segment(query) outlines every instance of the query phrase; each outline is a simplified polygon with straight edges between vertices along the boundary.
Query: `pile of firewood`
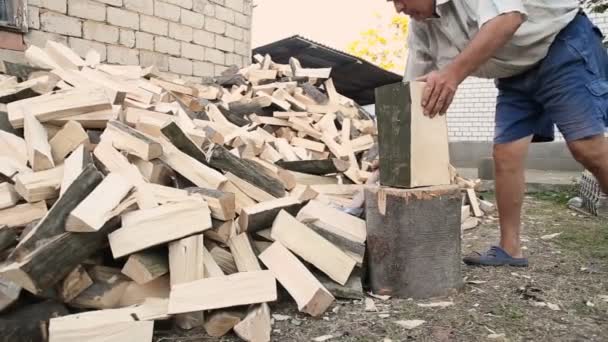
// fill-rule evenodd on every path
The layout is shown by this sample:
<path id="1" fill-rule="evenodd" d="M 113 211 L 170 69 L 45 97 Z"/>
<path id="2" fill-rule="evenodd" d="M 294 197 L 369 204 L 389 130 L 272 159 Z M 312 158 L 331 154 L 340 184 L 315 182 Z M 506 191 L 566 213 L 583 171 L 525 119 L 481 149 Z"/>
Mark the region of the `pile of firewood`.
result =
<path id="1" fill-rule="evenodd" d="M 274 63 L 270 56 L 255 56 L 257 63 L 242 69 L 232 68 L 206 84 L 193 84 L 169 78 L 151 67 L 104 65 L 94 50 L 83 59 L 65 46 L 49 41 L 44 49 L 33 46 L 26 51 L 28 65 L 4 63 L 4 75 L 0 75 L 0 113 L 0 139 L 0 335 L 9 339 L 22 336 L 53 341 L 151 341 L 155 320 L 173 320 L 184 330 L 202 326 L 210 336 L 221 336 L 232 330 L 245 341 L 270 341 L 271 327 L 269 303 L 277 300 L 277 282 L 286 289 L 301 311 L 316 317 L 324 313 L 336 298 L 363 298 L 360 271 L 365 251 L 366 221 L 346 213 L 342 209 L 362 206 L 356 198 L 364 183 L 375 181 L 372 165 L 377 156 L 376 130 L 373 118 L 351 100 L 337 93 L 329 76 L 332 69 L 305 69 L 293 57 L 288 65 Z"/>
<path id="2" fill-rule="evenodd" d="M 48 335 L 49 341 L 152 340 L 154 320 L 174 319 L 181 328 L 203 327 L 211 336 L 221 336 L 232 330 L 246 341 L 270 340 L 270 311 L 267 303 L 277 300 L 277 279 L 296 302 L 300 310 L 316 317 L 324 313 L 336 297 L 361 298 L 363 294 L 359 272 L 365 250 L 366 222 L 342 211 L 372 174 L 376 136 L 374 120 L 351 100 L 337 93 L 329 77 L 331 69 L 304 69 L 295 58 L 288 66 L 274 63 L 269 56 L 256 56 L 257 63 L 240 70 L 233 67 L 207 84 L 192 84 L 168 78 L 152 68 L 100 64 L 98 54 L 93 50 L 83 59 L 64 46 L 50 41 L 44 49 L 33 46 L 26 51 L 27 65 L 4 63 L 5 74 L 0 77 L 0 118 L 0 273 L 0 336 Z M 52 318 L 15 319 L 25 310 L 42 312 L 41 299 L 53 299 Z"/>

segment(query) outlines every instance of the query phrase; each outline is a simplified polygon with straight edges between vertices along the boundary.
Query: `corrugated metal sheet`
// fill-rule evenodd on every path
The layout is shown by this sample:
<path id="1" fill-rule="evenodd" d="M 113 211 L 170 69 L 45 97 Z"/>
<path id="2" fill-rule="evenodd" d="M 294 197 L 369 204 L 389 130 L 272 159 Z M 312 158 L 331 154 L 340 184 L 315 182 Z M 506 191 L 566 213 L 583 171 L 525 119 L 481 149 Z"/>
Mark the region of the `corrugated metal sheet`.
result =
<path id="1" fill-rule="evenodd" d="M 254 49 L 252 54 L 270 54 L 275 62 L 284 64 L 288 63 L 290 57 L 296 57 L 305 68 L 321 68 L 332 67 L 332 72 L 331 76 L 338 92 L 352 99 L 360 105 L 374 104 L 374 92 L 375 88 L 388 84 L 402 81 L 402 76 L 386 70 L 357 57 L 300 36 L 296 35 Z"/>

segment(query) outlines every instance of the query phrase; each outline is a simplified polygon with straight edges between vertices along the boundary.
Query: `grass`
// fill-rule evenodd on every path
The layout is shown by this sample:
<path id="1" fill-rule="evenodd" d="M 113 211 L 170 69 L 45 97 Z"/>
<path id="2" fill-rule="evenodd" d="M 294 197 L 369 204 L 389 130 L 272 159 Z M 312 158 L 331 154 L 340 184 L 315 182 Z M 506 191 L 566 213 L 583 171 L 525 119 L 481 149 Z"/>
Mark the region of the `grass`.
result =
<path id="1" fill-rule="evenodd" d="M 577 189 L 574 185 L 566 190 L 558 191 L 547 191 L 531 193 L 528 195 L 535 199 L 539 200 L 548 201 L 560 205 L 567 205 L 568 201 L 573 197 L 577 196 Z"/>

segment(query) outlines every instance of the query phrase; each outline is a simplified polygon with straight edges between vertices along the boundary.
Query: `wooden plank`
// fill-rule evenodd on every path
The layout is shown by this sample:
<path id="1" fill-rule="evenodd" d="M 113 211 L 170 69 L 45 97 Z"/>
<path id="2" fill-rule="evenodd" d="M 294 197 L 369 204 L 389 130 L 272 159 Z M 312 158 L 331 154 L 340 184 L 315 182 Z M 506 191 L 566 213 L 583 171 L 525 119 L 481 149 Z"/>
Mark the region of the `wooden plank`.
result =
<path id="1" fill-rule="evenodd" d="M 63 178 L 63 166 L 59 166 L 52 169 L 30 173 L 21 173 L 16 176 L 15 181 L 15 189 L 27 202 L 31 203 L 49 199 L 57 198 L 59 194 L 59 188 Z"/>
<path id="2" fill-rule="evenodd" d="M 108 121 L 114 120 L 118 118 L 118 113 L 116 109 L 104 109 L 104 110 L 89 112 L 84 114 L 72 115 L 57 119 L 46 121 L 50 124 L 57 125 L 65 125 L 67 122 L 72 121 L 78 122 L 83 128 L 88 129 L 105 129 Z"/>
<path id="3" fill-rule="evenodd" d="M 72 183 L 80 174 L 86 165 L 92 161 L 90 153 L 85 149 L 84 145 L 80 145 L 80 146 L 76 148 L 64 162 L 64 169 L 62 181 L 61 180 L 60 196 L 62 196 Z"/>
<path id="4" fill-rule="evenodd" d="M 338 180 L 336 177 L 326 176 L 320 176 L 292 171 L 291 173 L 294 175 L 298 184 L 307 185 L 312 185 L 333 184 L 338 184 Z"/>
<path id="5" fill-rule="evenodd" d="M 294 216 L 301 209 L 303 204 L 297 198 L 291 197 L 286 197 L 258 203 L 242 209 L 239 218 L 239 224 L 241 231 L 245 232 L 253 233 L 270 227 L 281 210 L 285 210 Z"/>
<path id="6" fill-rule="evenodd" d="M 138 122 L 145 118 L 150 118 L 165 123 L 174 120 L 174 116 L 159 112 L 142 109 L 138 108 L 130 107 L 125 109 L 125 120 L 127 124 L 133 127 L 137 125 Z"/>
<path id="7" fill-rule="evenodd" d="M 260 255 L 260 259 L 281 284 L 289 293 L 296 302 L 300 311 L 305 312 L 315 317 L 321 315 L 327 310 L 334 300 L 334 298 L 306 267 L 285 247 L 279 242 L 275 242 Z"/>
<path id="8" fill-rule="evenodd" d="M 256 255 L 253 250 L 252 246 L 247 233 L 241 233 L 230 238 L 228 245 L 232 254 L 234 258 L 235 263 L 239 272 L 245 272 L 260 271 L 262 270 L 257 259 Z"/>
<path id="9" fill-rule="evenodd" d="M 344 285 L 348 279 L 356 263 L 352 258 L 321 236 L 297 220 L 285 211 L 281 211 L 273 223 L 271 236 L 274 240 L 279 241 L 293 252 L 312 264 L 340 284 Z"/>
<path id="10" fill-rule="evenodd" d="M 0 224 L 9 228 L 23 227 L 31 223 L 40 219 L 46 215 L 47 211 L 46 202 L 42 201 L 38 202 L 21 204 L 7 209 L 0 210 Z"/>
<path id="11" fill-rule="evenodd" d="M 292 145 L 305 148 L 314 151 L 320 152 L 324 152 L 326 147 L 324 144 L 307 139 L 297 138 L 299 137 L 295 137 L 290 141 L 291 145 Z"/>
<path id="12" fill-rule="evenodd" d="M 140 341 L 144 342 L 148 341 L 152 341 L 154 326 L 154 321 L 113 322 L 109 324 L 101 324 L 90 327 L 81 327 L 78 320 L 71 322 L 67 322 L 58 328 L 54 323 L 52 318 L 49 328 L 49 342 L 76 342 L 83 341 L 83 338 L 91 342 L 101 342 L 106 341 L 121 342 Z"/>
<path id="13" fill-rule="evenodd" d="M 197 96 L 197 90 L 191 87 L 180 85 L 176 83 L 165 81 L 158 78 L 150 78 L 150 82 L 168 91 L 183 94 L 194 96 Z"/>
<path id="14" fill-rule="evenodd" d="M 102 136 L 102 139 L 106 139 L 112 143 L 114 147 L 118 149 L 134 155 L 144 160 L 149 160 L 157 158 L 163 154 L 163 150 L 160 144 L 147 136 L 132 128 L 118 121 L 109 121 L 107 127 Z"/>
<path id="15" fill-rule="evenodd" d="M 111 103 L 103 89 L 99 88 L 76 88 L 68 90 L 56 92 L 36 97 L 13 102 L 7 105 L 9 120 L 13 127 L 18 128 L 23 127 L 24 113 L 28 112 L 35 116 L 38 121 L 43 122 L 85 113 L 111 109 Z"/>
<path id="16" fill-rule="evenodd" d="M 227 172 L 225 175 L 228 180 L 232 183 L 240 190 L 248 196 L 259 202 L 272 200 L 276 198 L 275 197 L 261 189 L 250 183 L 236 176 L 230 172 Z"/>
<path id="17" fill-rule="evenodd" d="M 28 163 L 28 151 L 26 143 L 24 139 L 18 136 L 11 133 L 0 130 L 0 155 L 11 158 L 18 162 L 24 166 Z"/>
<path id="18" fill-rule="evenodd" d="M 480 207 L 479 201 L 478 201 L 476 193 L 474 189 L 466 189 L 467 197 L 468 200 L 471 206 L 472 211 L 475 217 L 482 217 L 485 215 L 484 214 Z"/>
<path id="19" fill-rule="evenodd" d="M 169 263 L 166 254 L 160 251 L 149 250 L 130 255 L 122 269 L 121 272 L 139 284 L 145 284 L 158 278 L 168 273 L 169 271 Z"/>
<path id="20" fill-rule="evenodd" d="M 274 141 L 274 145 L 282 157 L 281 159 L 285 160 L 286 161 L 297 161 L 301 159 L 296 155 L 296 154 L 294 150 L 289 144 L 287 140 L 282 138 L 279 138 Z"/>
<path id="21" fill-rule="evenodd" d="M 65 226 L 65 231 L 80 232 L 99 231 L 111 217 L 116 214 L 113 210 L 117 207 L 131 190 L 133 188 L 133 184 L 123 176 L 117 173 L 110 173 L 104 179 L 68 216 Z"/>
<path id="22" fill-rule="evenodd" d="M 230 307 L 236 306 L 275 301 L 277 298 L 277 292 L 275 279 L 271 272 L 267 271 L 255 271 L 253 272 L 243 272 L 223 277 L 218 277 L 208 278 L 188 283 L 176 285 L 172 288 L 169 305 L 169 313 L 173 314 Z"/>
<path id="23" fill-rule="evenodd" d="M 311 126 L 309 122 L 301 118 L 295 117 L 290 117 L 289 120 L 293 129 L 311 136 L 312 137 L 316 139 L 321 139 L 323 134 Z"/>
<path id="24" fill-rule="evenodd" d="M 41 171 L 50 169 L 55 166 L 52 155 L 50 146 L 48 140 L 47 132 L 38 120 L 32 115 L 32 114 L 26 113 L 24 115 L 24 134 L 28 155 L 28 159 L 33 171 Z"/>
<path id="25" fill-rule="evenodd" d="M 14 186 L 9 183 L 0 183 L 0 209 L 3 209 L 15 206 L 20 198 L 19 194 L 15 190 Z"/>
<path id="26" fill-rule="evenodd" d="M 58 164 L 64 161 L 67 156 L 82 144 L 87 145 L 89 144 L 89 136 L 83 128 L 82 125 L 75 121 L 68 121 L 63 127 L 49 142 L 54 162 Z"/>
<path id="27" fill-rule="evenodd" d="M 123 227 L 112 233 L 108 237 L 114 258 L 118 258 L 147 248 L 184 237 L 192 234 L 199 233 L 212 227 L 210 213 L 208 207 L 204 204 L 198 201 L 187 201 L 182 203 L 169 204 L 152 209 L 140 210 L 138 214 L 148 215 L 147 219 L 140 222 L 129 224 L 124 222 L 123 217 Z"/>
<path id="28" fill-rule="evenodd" d="M 86 270 L 82 265 L 78 265 L 72 272 L 70 272 L 60 284 L 58 290 L 60 296 L 65 303 L 70 302 L 88 288 L 93 285 L 93 281 L 89 275 Z"/>

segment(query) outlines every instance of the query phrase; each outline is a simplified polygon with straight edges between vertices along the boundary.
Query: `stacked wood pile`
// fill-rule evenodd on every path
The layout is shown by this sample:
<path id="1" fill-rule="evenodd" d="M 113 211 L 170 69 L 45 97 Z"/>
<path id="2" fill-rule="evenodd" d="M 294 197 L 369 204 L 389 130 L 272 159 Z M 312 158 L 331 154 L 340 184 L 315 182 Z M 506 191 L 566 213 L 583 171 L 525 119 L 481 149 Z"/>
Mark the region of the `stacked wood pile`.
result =
<path id="1" fill-rule="evenodd" d="M 65 46 L 49 41 L 44 49 L 32 46 L 25 52 L 29 65 L 4 63 L 5 75 L 0 75 L 0 121 L 0 309 L 0 335 L 12 341 L 38 337 L 52 341 L 151 341 L 155 321 L 172 319 L 184 330 L 202 326 L 211 336 L 221 336 L 232 330 L 245 341 L 268 341 L 270 337 L 270 303 L 278 299 L 276 279 L 305 313 L 321 316 L 337 297 L 363 298 L 359 272 L 365 249 L 366 229 L 364 220 L 342 212 L 370 176 L 376 132 L 373 119 L 351 100 L 337 93 L 329 76 L 331 69 L 305 69 L 293 58 L 288 66 L 274 63 L 269 56 L 256 56 L 257 63 L 240 70 L 233 67 L 208 84 L 192 84 L 165 78 L 152 67 L 105 65 L 93 50 L 83 59 Z M 24 308 L 48 314 L 46 318 L 14 319 Z"/>

